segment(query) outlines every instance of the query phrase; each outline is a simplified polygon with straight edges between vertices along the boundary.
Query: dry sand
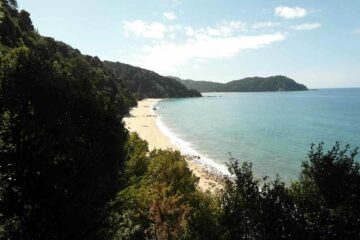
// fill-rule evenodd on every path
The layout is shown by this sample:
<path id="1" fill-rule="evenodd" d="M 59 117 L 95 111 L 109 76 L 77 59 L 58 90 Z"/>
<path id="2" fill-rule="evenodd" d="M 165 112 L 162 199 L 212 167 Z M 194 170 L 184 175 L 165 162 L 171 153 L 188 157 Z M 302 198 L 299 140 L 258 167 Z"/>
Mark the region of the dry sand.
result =
<path id="1" fill-rule="evenodd" d="M 149 144 L 149 150 L 158 149 L 166 149 L 181 150 L 171 143 L 170 139 L 165 136 L 156 125 L 156 111 L 153 111 L 153 108 L 156 103 L 162 99 L 145 99 L 138 102 L 138 106 L 134 108 L 130 111 L 130 115 L 124 119 L 125 124 L 128 130 L 132 132 L 137 132 L 142 139 L 146 140 Z M 202 164 L 198 162 L 197 156 L 187 156 L 186 158 L 188 165 L 189 169 L 199 178 L 199 188 L 203 191 L 209 191 L 215 193 L 223 188 L 223 177 L 219 174 L 208 168 Z"/>

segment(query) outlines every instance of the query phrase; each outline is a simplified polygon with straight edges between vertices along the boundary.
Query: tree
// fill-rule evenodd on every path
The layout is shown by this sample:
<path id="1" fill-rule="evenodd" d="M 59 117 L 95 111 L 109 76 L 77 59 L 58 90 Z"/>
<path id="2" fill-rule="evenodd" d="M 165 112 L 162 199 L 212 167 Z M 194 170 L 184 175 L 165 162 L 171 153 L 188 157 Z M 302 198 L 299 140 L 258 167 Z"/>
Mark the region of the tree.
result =
<path id="1" fill-rule="evenodd" d="M 229 167 L 229 170 L 233 177 L 227 179 L 224 192 L 221 197 L 221 201 L 223 209 L 222 221 L 228 233 L 229 239 L 306 239 L 306 235 L 295 204 L 283 182 L 278 178 L 272 181 L 267 181 L 265 177 L 262 181 L 255 178 L 252 171 L 252 164 L 245 162 L 240 165 L 237 160 L 231 159 Z"/>
<path id="2" fill-rule="evenodd" d="M 158 185 L 153 188 L 152 199 L 149 208 L 149 215 L 150 227 L 147 231 L 147 235 L 152 239 L 164 240 L 173 239 L 182 239 L 186 232 L 188 228 L 188 220 L 191 210 L 190 206 L 183 201 L 183 197 L 180 193 L 174 194 L 169 193 L 169 187 L 164 185 Z"/>
<path id="3" fill-rule="evenodd" d="M 300 239 L 308 239 L 308 235 L 305 229 L 305 222 L 301 219 L 300 214 L 293 199 L 290 194 L 289 190 L 281 180 L 277 176 L 272 182 L 265 182 L 261 188 L 261 218 L 263 233 L 263 239 Z"/>
<path id="4" fill-rule="evenodd" d="M 9 4 L 8 5 L 15 9 L 18 7 L 17 0 L 7 0 L 5 1 Z"/>
<path id="5" fill-rule="evenodd" d="M 30 18 L 30 14 L 26 11 L 25 10 L 21 10 L 18 16 L 18 21 L 19 27 L 20 27 L 22 31 L 28 32 L 32 32 L 34 31 L 34 27 Z"/>
<path id="6" fill-rule="evenodd" d="M 0 48 L 1 46 L 2 45 L 12 47 L 16 47 L 21 40 L 21 32 L 19 28 L 16 23 L 17 10 L 10 7 L 7 2 L 2 0 L 1 2 L 0 0 Z"/>
<path id="7" fill-rule="evenodd" d="M 1 3 L 5 5 L 6 6 L 11 9 L 16 10 L 18 6 L 17 1 L 18 0 L 1 0 Z"/>
<path id="8" fill-rule="evenodd" d="M 5 10 L 3 6 L 3 4 L 0 0 L 0 25 L 2 23 L 4 16 L 5 18 L 5 13 L 4 12 Z"/>
<path id="9" fill-rule="evenodd" d="M 131 133 L 125 147 L 126 156 L 126 160 L 123 174 L 124 182 L 126 182 L 126 186 L 139 182 L 146 172 L 147 172 L 149 163 L 148 152 L 148 143 L 140 138 L 137 133 Z"/>
<path id="10" fill-rule="evenodd" d="M 221 239 L 222 233 L 222 229 L 219 220 L 221 209 L 219 202 L 216 197 L 209 194 L 200 192 L 197 188 L 197 179 L 188 168 L 184 157 L 178 151 L 164 150 L 158 150 L 148 153 L 146 142 L 140 139 L 137 134 L 132 133 L 126 145 L 126 152 L 127 154 L 124 173 L 126 188 L 119 192 L 118 196 L 110 205 L 111 213 L 108 218 L 113 230 L 107 234 L 107 239 L 194 239 Z"/>
<path id="11" fill-rule="evenodd" d="M 149 184 L 159 183 L 164 184 L 170 187 L 169 191 L 174 194 L 177 192 L 181 192 L 182 194 L 189 195 L 194 192 L 195 192 L 198 180 L 193 174 L 188 167 L 184 156 L 181 155 L 179 151 L 163 150 L 155 150 L 150 153 L 150 160 L 149 169 L 145 178 Z"/>
<path id="12" fill-rule="evenodd" d="M 307 224 L 307 229 L 313 239 L 356 239 L 360 237 L 360 164 L 355 159 L 358 153 L 357 147 L 349 153 L 349 145 L 342 149 L 339 143 L 336 143 L 334 147 L 327 152 L 324 152 L 324 144 L 320 143 L 318 146 L 312 145 L 309 154 L 309 160 L 303 163 L 300 179 L 291 186 L 292 195 L 303 217 Z"/>
<path id="13" fill-rule="evenodd" d="M 244 163 L 240 166 L 237 160 L 231 159 L 229 166 L 229 171 L 234 177 L 233 179 L 227 178 L 224 192 L 222 196 L 223 216 L 222 220 L 228 231 L 230 239 L 260 239 L 262 235 L 261 227 L 261 216 L 259 211 L 260 207 L 260 200 L 261 196 L 259 190 L 259 181 L 254 178 L 252 171 L 252 163 Z"/>
<path id="14" fill-rule="evenodd" d="M 0 169 L 1 185 L 0 225 L 4 226 L 4 238 L 14 239 L 97 239 L 97 232 L 103 227 L 105 214 L 104 207 L 119 189 L 119 172 L 121 168 L 121 162 L 124 158 L 123 148 L 126 138 L 125 131 L 115 110 L 114 104 L 104 91 L 98 91 L 92 83 L 91 67 L 79 60 L 75 66 L 66 60 L 53 61 L 39 52 L 23 47 L 11 51 L 0 59 L 0 117 L 0 146 L 1 164 Z"/>

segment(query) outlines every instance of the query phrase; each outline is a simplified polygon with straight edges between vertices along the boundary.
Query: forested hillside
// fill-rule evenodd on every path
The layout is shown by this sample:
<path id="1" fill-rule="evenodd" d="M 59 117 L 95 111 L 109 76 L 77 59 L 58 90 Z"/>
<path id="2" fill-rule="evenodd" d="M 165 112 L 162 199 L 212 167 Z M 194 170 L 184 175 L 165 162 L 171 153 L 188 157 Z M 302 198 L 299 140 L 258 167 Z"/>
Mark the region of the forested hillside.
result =
<path id="1" fill-rule="evenodd" d="M 198 91 L 193 89 L 189 90 L 187 87 L 175 80 L 167 77 L 162 76 L 152 71 L 117 62 L 116 63 L 107 61 L 105 61 L 105 66 L 110 70 L 118 77 L 123 80 L 124 84 L 129 90 L 137 99 L 152 98 L 160 98 L 183 97 L 200 97 L 201 95 Z"/>
<path id="2" fill-rule="evenodd" d="M 215 92 L 223 86 L 223 83 L 220 83 L 208 81 L 197 81 L 188 79 L 184 80 L 181 79 L 176 77 L 170 77 L 180 82 L 188 88 L 191 89 L 195 89 L 200 92 Z"/>
<path id="3" fill-rule="evenodd" d="M 272 77 L 263 78 L 259 77 L 247 78 L 239 80 L 232 81 L 225 84 L 219 89 L 223 92 L 254 92 L 277 91 L 304 91 L 308 90 L 306 86 L 297 83 L 293 80 L 284 76 L 270 76 Z"/>
<path id="4" fill-rule="evenodd" d="M 191 89 L 195 89 L 201 92 L 256 92 L 279 91 L 304 91 L 308 90 L 306 86 L 302 85 L 287 77 L 283 76 L 272 76 L 267 78 L 257 77 L 246 78 L 239 80 L 235 80 L 224 84 L 215 82 L 205 81 L 183 80 L 178 78 L 174 78 L 186 86 Z"/>
<path id="5" fill-rule="evenodd" d="M 35 30 L 30 18 L 30 14 L 25 11 L 18 12 L 16 2 L 1 0 L 0 37 L 1 48 L 0 59 L 0 182 L 0 239 L 96 239 L 106 220 L 106 205 L 120 189 L 119 173 L 124 163 L 124 147 L 127 137 L 127 133 L 121 121 L 122 116 L 127 113 L 129 108 L 137 103 L 135 99 L 122 84 L 121 80 L 115 77 L 98 58 L 84 55 L 67 45 L 50 38 L 40 36 Z"/>
<path id="6" fill-rule="evenodd" d="M 3 3 L 3 5 L 9 4 L 8 10 L 3 6 L 3 12 L 0 25 L 0 49 L 3 56 L 8 53 L 15 52 L 14 50 L 19 47 L 22 47 L 22 50 L 30 52 L 35 55 L 39 60 L 51 64 L 54 69 L 64 76 L 78 80 L 83 77 L 93 88 L 94 93 L 98 91 L 105 92 L 115 100 L 121 113 L 127 112 L 129 107 L 136 105 L 136 100 L 125 87 L 121 79 L 117 78 L 111 73 L 97 57 L 87 56 L 81 54 L 79 50 L 75 49 L 64 43 L 48 37 L 40 36 L 35 30 L 30 18 L 30 14 L 23 10 L 18 13 L 15 7 L 17 1 L 3 1 L 11 3 Z"/>
<path id="7" fill-rule="evenodd" d="M 226 177 L 223 191 L 216 194 L 201 191 L 197 188 L 198 178 L 194 176 L 180 152 L 169 150 L 157 150 L 149 152 L 147 143 L 135 133 L 130 133 L 123 127 L 122 116 L 137 102 L 119 78 L 106 68 L 98 58 L 82 55 L 79 51 L 53 39 L 40 36 L 34 29 L 28 12 L 18 11 L 15 0 L 0 0 L 0 192 L 0 240 L 77 240 L 81 239 L 102 240 L 192 239 L 227 240 L 250 239 L 258 240 L 279 239 L 360 239 L 360 164 L 356 160 L 358 149 L 342 148 L 338 143 L 328 151 L 323 150 L 324 144 L 312 145 L 308 157 L 302 164 L 299 178 L 287 186 L 278 178 L 272 179 L 254 177 L 251 163 L 240 163 L 233 158 L 229 162 L 230 176 Z"/>

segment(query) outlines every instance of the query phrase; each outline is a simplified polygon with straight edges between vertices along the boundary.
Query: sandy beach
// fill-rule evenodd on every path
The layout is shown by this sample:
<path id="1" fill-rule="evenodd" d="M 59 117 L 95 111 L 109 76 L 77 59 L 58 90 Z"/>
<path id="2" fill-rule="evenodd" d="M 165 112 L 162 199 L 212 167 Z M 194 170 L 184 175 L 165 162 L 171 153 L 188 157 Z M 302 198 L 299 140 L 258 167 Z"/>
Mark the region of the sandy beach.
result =
<path id="1" fill-rule="evenodd" d="M 156 111 L 153 110 L 154 105 L 162 99 L 145 99 L 138 102 L 138 106 L 134 108 L 130 111 L 130 115 L 124 119 L 125 124 L 128 130 L 132 132 L 137 132 L 142 139 L 146 140 L 149 144 L 149 150 L 158 149 L 168 149 L 181 150 L 171 143 L 170 139 L 165 136 L 156 125 Z M 223 183 L 222 177 L 217 173 L 208 168 L 203 164 L 199 163 L 197 156 L 186 156 L 187 161 L 189 169 L 199 178 L 199 188 L 203 191 L 217 192 L 222 189 Z"/>

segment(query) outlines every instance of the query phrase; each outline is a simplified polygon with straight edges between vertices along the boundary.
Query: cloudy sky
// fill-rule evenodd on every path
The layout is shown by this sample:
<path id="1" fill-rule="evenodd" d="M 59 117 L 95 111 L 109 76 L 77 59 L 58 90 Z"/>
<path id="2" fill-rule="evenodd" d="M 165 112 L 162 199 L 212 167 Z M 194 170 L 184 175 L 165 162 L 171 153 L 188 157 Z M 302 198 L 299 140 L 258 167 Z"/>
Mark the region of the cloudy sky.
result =
<path id="1" fill-rule="evenodd" d="M 59 1 L 37 0 L 18 0 L 20 7 L 30 12 L 34 23 L 40 33 L 63 41 L 87 54 L 98 56 L 102 59 L 123 62 L 153 70 L 163 75 L 172 75 L 187 79 L 204 80 L 224 82 L 251 76 L 285 75 L 312 88 L 329 87 L 360 87 L 360 0 L 246 0 L 119 0 L 65 0 Z"/>

